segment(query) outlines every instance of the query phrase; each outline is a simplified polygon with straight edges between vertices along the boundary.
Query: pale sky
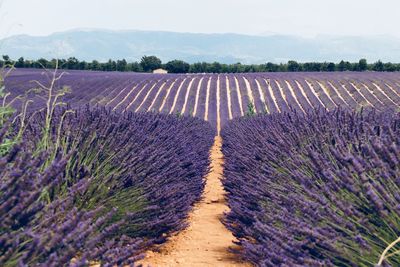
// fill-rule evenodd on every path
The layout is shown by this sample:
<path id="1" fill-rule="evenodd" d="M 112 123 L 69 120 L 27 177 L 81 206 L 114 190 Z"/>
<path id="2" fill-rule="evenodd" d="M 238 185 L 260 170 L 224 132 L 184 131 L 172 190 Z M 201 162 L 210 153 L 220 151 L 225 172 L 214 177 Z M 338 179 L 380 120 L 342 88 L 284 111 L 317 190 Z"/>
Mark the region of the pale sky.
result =
<path id="1" fill-rule="evenodd" d="M 400 0 L 195 0 L 62 0 L 3 0 L 3 5 L 0 9 L 0 36 L 3 37 L 17 34 L 44 35 L 76 28 L 100 28 L 116 30 L 159 30 L 183 32 L 212 33 L 223 33 L 227 32 L 249 34 L 290 34 L 307 37 L 311 37 L 318 34 L 339 35 L 390 35 L 400 38 L 399 16 L 400 8 Z"/>

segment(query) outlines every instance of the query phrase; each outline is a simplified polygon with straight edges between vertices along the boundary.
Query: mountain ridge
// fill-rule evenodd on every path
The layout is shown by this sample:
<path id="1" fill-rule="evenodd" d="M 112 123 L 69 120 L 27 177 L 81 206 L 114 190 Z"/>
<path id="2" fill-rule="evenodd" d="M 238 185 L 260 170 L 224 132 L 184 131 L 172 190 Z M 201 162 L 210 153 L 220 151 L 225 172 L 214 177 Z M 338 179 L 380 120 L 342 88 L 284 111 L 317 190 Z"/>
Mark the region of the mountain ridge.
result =
<path id="1" fill-rule="evenodd" d="M 25 57 L 26 59 L 51 58 L 55 57 L 64 58 L 73 56 L 81 60 L 89 61 L 93 60 L 106 61 L 110 59 L 120 59 L 124 58 L 130 61 L 138 61 L 144 55 L 156 55 L 165 62 L 175 59 L 180 59 L 191 63 L 204 61 L 209 62 L 256 64 L 268 62 L 280 63 L 295 60 L 302 62 L 311 61 L 330 61 L 337 62 L 341 60 L 357 61 L 361 58 L 365 58 L 370 62 L 380 60 L 385 61 L 400 62 L 400 39 L 388 36 L 328 36 L 320 35 L 313 37 L 301 37 L 289 35 L 249 35 L 234 33 L 188 33 L 160 31 L 123 30 L 119 31 L 100 29 L 74 29 L 45 36 L 16 35 L 0 40 L 0 54 L 7 54 L 13 58 Z"/>

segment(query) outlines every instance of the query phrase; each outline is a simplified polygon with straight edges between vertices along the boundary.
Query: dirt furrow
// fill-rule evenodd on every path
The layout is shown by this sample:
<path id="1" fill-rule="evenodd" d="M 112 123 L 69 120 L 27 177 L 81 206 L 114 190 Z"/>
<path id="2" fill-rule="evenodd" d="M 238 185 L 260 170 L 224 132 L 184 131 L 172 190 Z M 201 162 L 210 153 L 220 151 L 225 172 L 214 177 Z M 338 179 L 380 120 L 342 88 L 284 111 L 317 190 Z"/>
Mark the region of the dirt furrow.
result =
<path id="1" fill-rule="evenodd" d="M 211 171 L 206 178 L 206 186 L 203 194 L 203 199 L 195 205 L 188 219 L 189 227 L 176 235 L 169 238 L 166 244 L 160 247 L 158 252 L 151 251 L 147 252 L 145 259 L 139 262 L 145 266 L 215 266 L 227 267 L 230 266 L 251 266 L 250 264 L 241 262 L 237 255 L 230 252 L 228 248 L 239 249 L 233 242 L 235 238 L 224 226 L 220 220 L 224 213 L 228 211 L 224 196 L 225 194 L 221 181 L 223 170 L 223 157 L 221 149 L 222 138 L 217 136 L 210 153 L 211 165 Z"/>

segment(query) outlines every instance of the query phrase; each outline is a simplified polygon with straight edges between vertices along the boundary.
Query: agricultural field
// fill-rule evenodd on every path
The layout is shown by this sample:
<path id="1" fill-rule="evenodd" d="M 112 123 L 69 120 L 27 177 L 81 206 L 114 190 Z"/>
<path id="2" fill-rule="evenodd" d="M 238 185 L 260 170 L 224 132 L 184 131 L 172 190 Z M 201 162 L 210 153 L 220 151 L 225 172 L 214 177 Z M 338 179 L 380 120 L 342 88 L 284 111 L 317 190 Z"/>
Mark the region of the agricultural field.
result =
<path id="1" fill-rule="evenodd" d="M 400 73 L 367 72 L 303 73 L 192 74 L 160 74 L 78 71 L 57 72 L 17 68 L 8 74 L 1 91 L 0 127 L 0 266 L 122 266 L 138 264 L 159 266 L 398 266 L 400 246 L 400 112 Z"/>
<path id="2" fill-rule="evenodd" d="M 337 73 L 277 73 L 235 74 L 170 74 L 166 75 L 154 74 L 140 74 L 107 72 L 67 71 L 61 79 L 57 81 L 58 86 L 66 86 L 71 89 L 71 93 L 65 95 L 64 100 L 73 107 L 77 107 L 87 104 L 103 106 L 117 112 L 157 112 L 197 117 L 208 121 L 217 129 L 221 129 L 231 119 L 245 115 L 249 112 L 270 114 L 287 112 L 293 110 L 302 114 L 312 113 L 313 110 L 326 110 L 331 111 L 339 107 L 349 110 L 356 110 L 373 108 L 377 110 L 384 110 L 391 107 L 400 108 L 400 78 L 398 73 L 355 73 L 351 72 Z M 52 73 L 42 75 L 43 71 L 38 70 L 20 69 L 13 72 L 6 82 L 7 87 L 12 89 L 13 94 L 22 94 L 33 87 L 38 86 L 35 80 L 43 84 L 48 83 Z M 43 100 L 37 94 L 33 106 L 43 106 Z"/>
<path id="3" fill-rule="evenodd" d="M 87 266 L 88 262 L 101 262 L 103 267 L 134 263 L 147 246 L 165 241 L 165 233 L 181 230 L 185 225 L 185 219 L 194 202 L 200 198 L 204 187 L 204 179 L 209 167 L 208 152 L 213 142 L 214 130 L 206 123 L 194 118 L 181 119 L 158 114 L 131 114 L 117 116 L 103 109 L 83 109 L 70 113 L 60 110 L 54 111 L 50 129 L 44 132 L 46 113 L 42 112 L 32 115 L 16 145 L 0 158 L 0 266 Z M 12 138 L 20 129 L 14 129 L 7 135 L 7 125 L 2 124 L 0 144 L 6 144 L 6 138 Z"/>
<path id="4" fill-rule="evenodd" d="M 336 111 L 331 113 L 319 113 L 305 117 L 294 114 L 280 114 L 238 119 L 228 125 L 222 132 L 222 137 L 225 141 L 222 151 L 225 156 L 224 186 L 228 193 L 228 204 L 231 209 L 226 218 L 225 224 L 239 240 L 243 250 L 244 258 L 258 266 L 399 266 L 400 260 L 397 254 L 400 248 L 400 211 L 399 207 L 400 195 L 400 114 L 391 112 L 362 114 L 343 111 Z"/>

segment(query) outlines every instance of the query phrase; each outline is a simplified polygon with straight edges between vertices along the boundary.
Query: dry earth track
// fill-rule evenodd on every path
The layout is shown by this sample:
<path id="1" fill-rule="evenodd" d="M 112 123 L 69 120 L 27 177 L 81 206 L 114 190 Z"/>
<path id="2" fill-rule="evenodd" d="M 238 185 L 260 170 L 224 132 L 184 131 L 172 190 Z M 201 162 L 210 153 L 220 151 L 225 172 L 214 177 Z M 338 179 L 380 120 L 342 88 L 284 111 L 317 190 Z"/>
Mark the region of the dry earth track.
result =
<path id="1" fill-rule="evenodd" d="M 159 252 L 149 251 L 145 259 L 139 262 L 145 266 L 219 266 L 223 267 L 236 266 L 242 266 L 244 267 L 252 265 L 240 261 L 237 255 L 230 252 L 228 248 L 239 249 L 233 242 L 235 238 L 224 226 L 220 220 L 228 208 L 225 202 L 224 191 L 221 181 L 223 166 L 223 156 L 221 150 L 221 137 L 217 136 L 210 153 L 211 163 L 211 171 L 206 178 L 206 186 L 204 192 L 203 199 L 198 203 L 194 207 L 188 218 L 189 227 L 176 235 L 169 238 L 166 244 L 162 245 Z"/>

